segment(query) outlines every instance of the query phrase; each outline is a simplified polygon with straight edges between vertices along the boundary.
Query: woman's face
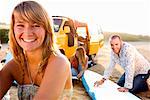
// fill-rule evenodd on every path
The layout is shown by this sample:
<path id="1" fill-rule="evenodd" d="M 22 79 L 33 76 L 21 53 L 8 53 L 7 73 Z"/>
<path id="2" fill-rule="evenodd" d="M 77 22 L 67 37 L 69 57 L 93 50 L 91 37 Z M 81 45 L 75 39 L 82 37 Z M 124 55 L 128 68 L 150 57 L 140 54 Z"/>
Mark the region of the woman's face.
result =
<path id="1" fill-rule="evenodd" d="M 79 51 L 76 51 L 76 55 L 78 58 L 79 54 Z"/>
<path id="2" fill-rule="evenodd" d="M 14 15 L 14 31 L 16 40 L 19 45 L 26 51 L 33 51 L 38 49 L 41 48 L 43 42 L 45 37 L 45 30 L 43 26 L 36 23 L 28 22 L 22 19 L 19 14 L 15 12 Z"/>
<path id="3" fill-rule="evenodd" d="M 119 54 L 121 47 L 122 43 L 120 39 L 119 38 L 115 38 L 111 40 L 110 43 L 112 49 L 114 53 Z"/>

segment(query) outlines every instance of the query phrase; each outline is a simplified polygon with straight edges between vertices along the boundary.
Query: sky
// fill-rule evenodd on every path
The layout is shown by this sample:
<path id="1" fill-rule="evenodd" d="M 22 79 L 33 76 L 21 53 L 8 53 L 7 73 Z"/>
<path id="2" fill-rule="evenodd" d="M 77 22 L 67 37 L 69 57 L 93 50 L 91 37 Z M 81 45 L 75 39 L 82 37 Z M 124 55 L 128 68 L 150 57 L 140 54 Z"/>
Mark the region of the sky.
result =
<path id="1" fill-rule="evenodd" d="M 90 23 L 94 23 L 101 26 L 101 27 L 103 31 L 114 32 L 121 32 L 135 34 L 146 35 L 150 35 L 150 0 L 35 0 L 38 2 L 44 7 L 50 16 L 60 15 L 63 16 L 67 16 L 77 20 Z M 3 22 L 9 24 L 10 22 L 11 15 L 13 8 L 20 2 L 24 0 L 0 0 L 0 22 Z"/>

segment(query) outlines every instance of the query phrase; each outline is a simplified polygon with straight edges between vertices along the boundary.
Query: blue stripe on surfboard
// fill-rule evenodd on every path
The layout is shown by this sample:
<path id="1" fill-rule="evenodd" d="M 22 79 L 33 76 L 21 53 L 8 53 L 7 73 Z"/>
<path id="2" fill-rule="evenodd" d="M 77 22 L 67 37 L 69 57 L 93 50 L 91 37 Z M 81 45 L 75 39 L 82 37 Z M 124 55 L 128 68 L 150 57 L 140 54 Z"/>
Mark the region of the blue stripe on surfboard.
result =
<path id="1" fill-rule="evenodd" d="M 92 100 L 96 100 L 94 92 L 91 92 L 88 85 L 87 84 L 86 79 L 85 81 L 84 74 L 81 79 L 82 79 L 82 84 L 84 85 L 85 89 L 88 93 L 89 95 L 92 99 Z"/>

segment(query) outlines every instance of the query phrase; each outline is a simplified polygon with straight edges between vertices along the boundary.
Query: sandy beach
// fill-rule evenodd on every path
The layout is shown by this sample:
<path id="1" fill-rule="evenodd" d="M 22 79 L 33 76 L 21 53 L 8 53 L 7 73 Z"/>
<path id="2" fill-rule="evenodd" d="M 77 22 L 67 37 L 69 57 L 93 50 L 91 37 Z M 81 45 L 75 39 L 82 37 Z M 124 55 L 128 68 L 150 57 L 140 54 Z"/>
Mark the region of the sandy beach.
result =
<path id="1" fill-rule="evenodd" d="M 89 69 L 103 75 L 103 73 L 105 69 L 108 66 L 109 62 L 110 46 L 109 47 L 108 43 L 104 43 L 106 44 L 99 50 L 99 52 L 96 57 L 97 65 L 94 66 L 90 68 Z M 74 88 L 72 100 L 90 100 L 90 98 L 86 92 L 83 86 L 81 81 L 75 81 L 73 82 L 74 84 Z M 146 59 L 150 62 L 150 42 L 129 42 L 133 45 L 143 54 Z M 110 79 L 115 82 L 117 82 L 118 79 L 123 72 L 123 69 L 118 65 L 114 68 L 113 74 Z M 11 100 L 17 100 L 17 88 L 13 86 L 10 88 L 10 92 Z M 148 92 L 144 92 L 139 94 L 136 94 L 143 99 L 141 100 L 150 100 L 150 91 L 146 91 Z"/>

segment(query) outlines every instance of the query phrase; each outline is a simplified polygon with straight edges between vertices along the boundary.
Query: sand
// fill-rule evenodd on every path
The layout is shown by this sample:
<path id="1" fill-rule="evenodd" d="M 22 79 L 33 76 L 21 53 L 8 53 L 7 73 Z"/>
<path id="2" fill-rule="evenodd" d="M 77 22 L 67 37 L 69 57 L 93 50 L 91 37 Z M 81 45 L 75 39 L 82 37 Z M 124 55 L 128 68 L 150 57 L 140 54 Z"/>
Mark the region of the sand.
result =
<path id="1" fill-rule="evenodd" d="M 96 57 L 97 65 L 94 66 L 90 68 L 89 69 L 94 71 L 98 73 L 103 75 L 103 71 L 104 73 L 105 68 L 107 68 L 110 58 L 109 60 L 110 49 L 109 45 L 106 43 L 99 51 L 98 55 Z M 83 86 L 81 81 L 75 81 L 73 82 L 74 84 L 74 90 L 72 100 L 90 100 L 90 98 L 86 92 Z M 150 43 L 148 42 L 131 42 L 131 44 L 133 44 L 139 51 L 140 52 L 143 54 L 146 59 L 150 62 Z M 112 77 L 111 75 L 111 80 L 115 82 L 117 82 L 117 80 L 124 71 L 123 70 L 119 65 L 116 65 L 115 69 L 114 69 Z M 17 100 L 17 88 L 13 86 L 10 89 L 11 100 Z M 150 100 L 150 91 L 146 91 L 148 92 L 144 92 L 139 94 L 136 94 L 143 99 L 141 100 Z"/>

